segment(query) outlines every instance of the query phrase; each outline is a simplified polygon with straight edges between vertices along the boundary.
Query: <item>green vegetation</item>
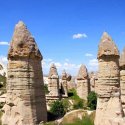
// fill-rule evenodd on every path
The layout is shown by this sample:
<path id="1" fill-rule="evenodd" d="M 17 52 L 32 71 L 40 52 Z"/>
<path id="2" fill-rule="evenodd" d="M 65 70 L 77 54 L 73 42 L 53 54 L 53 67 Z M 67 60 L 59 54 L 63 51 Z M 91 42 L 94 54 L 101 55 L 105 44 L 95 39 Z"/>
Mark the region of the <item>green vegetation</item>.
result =
<path id="1" fill-rule="evenodd" d="M 83 109 L 84 103 L 82 99 L 80 99 L 76 101 L 73 106 L 73 109 Z"/>
<path id="2" fill-rule="evenodd" d="M 97 94 L 94 92 L 90 92 L 87 98 L 88 100 L 87 104 L 90 109 L 91 110 L 95 110 L 96 109 L 97 101 Z"/>
<path id="3" fill-rule="evenodd" d="M 69 99 L 78 100 L 80 99 L 78 95 L 77 94 L 76 90 L 75 89 L 71 89 L 68 91 L 68 95 Z"/>
<path id="4" fill-rule="evenodd" d="M 71 99 L 73 102 L 73 109 L 83 109 L 84 107 L 84 105 L 85 101 L 78 96 L 76 90 L 74 89 L 70 89 L 68 93 L 69 99 Z"/>
<path id="5" fill-rule="evenodd" d="M 60 125 L 94 125 L 94 117 L 95 117 L 95 112 L 93 112 L 91 115 L 87 115 L 86 112 L 82 118 L 82 119 L 76 118 L 74 119 L 74 118 L 72 118 L 72 115 L 67 117 L 66 119 L 64 118 L 60 124 Z M 48 122 L 43 125 L 57 125 L 58 123 L 56 123 L 54 120 L 53 122 Z M 66 120 L 66 119 L 68 119 Z M 67 120 L 68 120 L 68 121 Z"/>
<path id="6" fill-rule="evenodd" d="M 65 109 L 62 101 L 56 100 L 58 101 L 54 101 L 51 105 L 50 112 L 51 113 L 55 116 L 57 117 L 61 117 L 65 115 Z"/>
<path id="7" fill-rule="evenodd" d="M 63 124 L 64 125 L 94 125 L 93 119 L 92 121 L 91 118 L 88 116 L 84 116 L 82 120 L 78 119 L 76 119 L 73 123 Z"/>
<path id="8" fill-rule="evenodd" d="M 49 92 L 47 83 L 46 85 L 45 83 L 44 88 L 45 94 L 48 94 Z"/>
<path id="9" fill-rule="evenodd" d="M 66 112 L 70 111 L 70 105 L 71 105 L 68 99 L 66 98 L 67 99 L 62 99 L 62 101 L 64 108 L 65 113 Z"/>

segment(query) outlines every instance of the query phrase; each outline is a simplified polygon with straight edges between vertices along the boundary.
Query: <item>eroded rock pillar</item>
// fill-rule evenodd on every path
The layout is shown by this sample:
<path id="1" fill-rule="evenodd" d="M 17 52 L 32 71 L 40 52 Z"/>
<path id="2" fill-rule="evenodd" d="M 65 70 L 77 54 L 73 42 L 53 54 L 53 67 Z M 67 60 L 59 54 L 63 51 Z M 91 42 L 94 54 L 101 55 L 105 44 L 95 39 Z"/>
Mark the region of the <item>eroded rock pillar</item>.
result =
<path id="1" fill-rule="evenodd" d="M 97 91 L 98 97 L 97 101 L 97 105 L 95 121 L 95 125 L 124 125 L 123 119 L 123 112 L 121 102 L 120 82 L 120 78 L 119 63 L 119 52 L 115 44 L 109 35 L 105 32 L 102 37 L 99 45 L 98 56 L 99 69 L 97 85 L 98 86 Z"/>
<path id="2" fill-rule="evenodd" d="M 81 66 L 78 73 L 77 78 L 77 92 L 78 96 L 82 99 L 87 100 L 87 97 L 90 91 L 90 89 L 89 78 L 87 69 L 85 65 L 81 65 Z"/>
<path id="3" fill-rule="evenodd" d="M 10 44 L 10 47 L 8 55 L 8 65 L 7 70 L 8 74 L 7 79 L 7 90 L 6 103 L 3 108 L 4 113 L 2 119 L 2 124 L 5 125 L 36 125 L 40 123 L 42 121 L 46 121 L 47 119 L 47 114 L 45 96 L 43 86 L 44 86 L 43 79 L 42 67 L 41 64 L 42 56 L 38 48 L 34 39 L 31 35 L 24 23 L 20 21 L 16 26 L 15 29 L 12 40 Z"/>

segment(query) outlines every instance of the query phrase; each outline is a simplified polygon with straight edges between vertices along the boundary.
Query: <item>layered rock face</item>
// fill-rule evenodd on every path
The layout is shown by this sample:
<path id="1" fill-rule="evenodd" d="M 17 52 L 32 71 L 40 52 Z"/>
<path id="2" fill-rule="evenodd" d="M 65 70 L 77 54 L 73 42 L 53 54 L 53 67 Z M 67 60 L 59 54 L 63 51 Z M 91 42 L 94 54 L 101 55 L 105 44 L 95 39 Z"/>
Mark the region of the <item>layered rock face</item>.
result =
<path id="1" fill-rule="evenodd" d="M 61 93 L 62 97 L 68 97 L 68 81 L 72 80 L 71 79 L 71 75 L 67 74 L 65 70 L 62 72 L 62 73 L 61 86 L 60 84 Z"/>
<path id="2" fill-rule="evenodd" d="M 59 98 L 60 94 L 59 93 L 59 78 L 56 67 L 53 63 L 50 68 L 50 70 L 48 78 L 48 87 L 49 93 L 50 94 L 46 95 L 52 99 Z"/>
<path id="3" fill-rule="evenodd" d="M 121 94 L 122 106 L 125 114 L 125 47 L 120 57 L 120 80 L 121 90 Z"/>
<path id="4" fill-rule="evenodd" d="M 125 125 L 125 123 L 122 118 L 123 118 L 123 113 L 120 96 L 121 96 L 120 89 L 120 80 L 119 61 L 119 52 L 115 44 L 112 40 L 110 36 L 106 33 L 104 33 L 102 37 L 101 41 L 99 45 L 98 56 L 99 67 L 98 80 L 97 84 L 98 86 L 97 91 L 98 95 L 97 104 L 96 114 L 95 121 L 95 125 Z"/>
<path id="5" fill-rule="evenodd" d="M 16 26 L 15 29 L 13 37 L 11 42 L 9 51 L 8 56 L 8 65 L 7 69 L 8 73 L 7 80 L 7 90 L 6 103 L 3 108 L 4 113 L 2 119 L 2 124 L 5 125 L 36 125 L 40 123 L 42 121 L 46 121 L 47 119 L 47 114 L 45 96 L 43 87 L 44 85 L 43 80 L 43 76 L 41 64 L 42 56 L 38 48 L 34 39 L 31 35 L 29 31 L 27 29 L 24 23 L 20 21 Z"/>
<path id="6" fill-rule="evenodd" d="M 90 90 L 96 92 L 96 83 L 98 79 L 98 73 L 96 72 L 92 72 L 89 74 L 90 84 Z"/>
<path id="7" fill-rule="evenodd" d="M 77 93 L 79 97 L 85 100 L 87 100 L 87 96 L 88 96 L 90 89 L 89 79 L 88 74 L 87 68 L 83 65 L 81 65 L 81 66 L 78 73 L 77 78 Z"/>

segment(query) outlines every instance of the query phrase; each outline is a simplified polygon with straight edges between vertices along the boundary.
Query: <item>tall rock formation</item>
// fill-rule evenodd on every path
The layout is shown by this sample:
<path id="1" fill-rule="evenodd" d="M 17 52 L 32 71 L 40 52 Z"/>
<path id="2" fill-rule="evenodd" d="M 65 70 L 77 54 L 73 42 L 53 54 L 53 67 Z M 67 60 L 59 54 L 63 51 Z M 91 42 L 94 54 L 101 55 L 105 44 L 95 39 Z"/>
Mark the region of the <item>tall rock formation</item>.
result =
<path id="1" fill-rule="evenodd" d="M 89 80 L 88 72 L 86 66 L 82 64 L 79 70 L 77 77 L 77 93 L 79 97 L 85 100 L 87 100 L 87 97 L 90 91 L 90 87 Z"/>
<path id="2" fill-rule="evenodd" d="M 71 79 L 71 75 L 67 74 L 65 70 L 62 72 L 62 76 L 60 88 L 61 92 L 61 96 L 65 98 L 66 97 L 68 97 L 68 83 Z"/>
<path id="3" fill-rule="evenodd" d="M 98 73 L 96 72 L 92 72 L 89 74 L 90 84 L 90 90 L 96 92 L 96 83 L 98 79 Z"/>
<path id="4" fill-rule="evenodd" d="M 50 68 L 50 70 L 48 78 L 48 86 L 49 94 L 47 95 L 47 99 L 51 99 L 49 100 L 53 99 L 52 100 L 58 99 L 60 95 L 59 90 L 59 78 L 56 67 L 53 63 Z"/>
<path id="5" fill-rule="evenodd" d="M 125 114 L 125 47 L 120 57 L 120 80 L 121 90 L 121 94 L 122 106 Z"/>
<path id="6" fill-rule="evenodd" d="M 36 125 L 40 123 L 42 121 L 46 121 L 47 119 L 47 114 L 45 96 L 43 88 L 44 85 L 43 80 L 43 76 L 41 64 L 42 56 L 38 48 L 34 39 L 31 35 L 24 23 L 20 21 L 16 26 L 10 46 L 10 47 L 8 55 L 8 65 L 7 69 L 8 73 L 7 80 L 7 90 L 6 103 L 3 108 L 4 113 L 2 119 L 2 124 L 5 125 Z"/>
<path id="7" fill-rule="evenodd" d="M 98 55 L 99 71 L 98 76 L 98 80 L 97 85 L 98 83 L 97 94 L 98 94 L 97 105 L 95 121 L 95 125 L 125 125 L 125 123 L 122 118 L 123 118 L 123 113 L 120 96 L 121 95 L 120 90 L 120 80 L 119 61 L 119 52 L 115 44 L 109 35 L 105 32 L 104 32 L 99 45 Z"/>

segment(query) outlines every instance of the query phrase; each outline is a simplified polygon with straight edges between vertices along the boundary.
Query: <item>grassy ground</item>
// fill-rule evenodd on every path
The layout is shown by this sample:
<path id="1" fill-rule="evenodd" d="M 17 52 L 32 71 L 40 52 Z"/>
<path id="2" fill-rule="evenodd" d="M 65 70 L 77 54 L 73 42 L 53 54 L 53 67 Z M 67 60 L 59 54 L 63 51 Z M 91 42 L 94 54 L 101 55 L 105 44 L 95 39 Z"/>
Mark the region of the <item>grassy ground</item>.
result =
<path id="1" fill-rule="evenodd" d="M 76 118 L 77 114 L 76 116 L 77 112 L 75 112 L 70 114 L 69 114 L 65 116 L 64 117 L 61 123 L 59 124 L 62 125 L 94 125 L 95 112 L 94 111 L 91 115 L 87 115 L 86 111 L 85 113 L 84 111 L 81 121 L 77 116 Z M 58 122 L 57 124 L 54 120 L 53 122 L 49 122 L 44 124 L 45 125 L 58 125 Z M 82 109 L 81 112 L 78 113 L 82 113 Z"/>

